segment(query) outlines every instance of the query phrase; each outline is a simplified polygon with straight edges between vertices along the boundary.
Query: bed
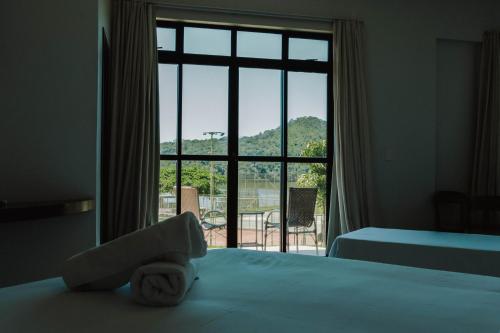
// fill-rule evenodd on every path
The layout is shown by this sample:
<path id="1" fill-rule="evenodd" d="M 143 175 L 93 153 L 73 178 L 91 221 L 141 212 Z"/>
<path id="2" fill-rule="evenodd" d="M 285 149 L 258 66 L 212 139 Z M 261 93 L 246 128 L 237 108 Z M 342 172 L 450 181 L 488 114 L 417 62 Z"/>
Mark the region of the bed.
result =
<path id="1" fill-rule="evenodd" d="M 336 238 L 329 255 L 333 257 L 371 261 L 425 268 L 436 269 L 500 277 L 500 236 L 441 232 L 376 228 L 370 227 L 345 234 Z"/>
<path id="2" fill-rule="evenodd" d="M 267 253 L 235 249 L 210 250 L 207 256 L 199 260 L 200 276 L 182 304 L 172 308 L 151 308 L 134 304 L 130 299 L 130 289 L 126 286 L 113 292 L 68 292 L 60 278 L 46 280 L 0 289 L 0 331 L 8 332 L 208 332 L 397 332 L 500 332 L 500 279 L 493 277 L 423 269 L 369 262 L 323 257 L 314 257 L 291 254 Z"/>

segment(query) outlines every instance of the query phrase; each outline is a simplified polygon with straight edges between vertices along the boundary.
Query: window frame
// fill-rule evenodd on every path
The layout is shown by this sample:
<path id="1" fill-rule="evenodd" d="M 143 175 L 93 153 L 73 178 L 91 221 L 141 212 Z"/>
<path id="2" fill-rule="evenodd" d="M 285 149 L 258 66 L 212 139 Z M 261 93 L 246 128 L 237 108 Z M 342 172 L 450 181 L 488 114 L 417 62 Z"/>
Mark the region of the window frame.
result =
<path id="1" fill-rule="evenodd" d="M 227 161 L 227 247 L 238 247 L 238 162 L 277 162 L 281 163 L 280 196 L 281 222 L 280 235 L 280 252 L 287 252 L 286 214 L 287 210 L 287 183 L 288 171 L 287 167 L 289 163 L 322 163 L 326 164 L 327 175 L 326 202 L 330 200 L 332 170 L 333 166 L 333 119 L 332 115 L 333 95 L 333 65 L 332 36 L 328 33 L 322 33 L 273 29 L 241 27 L 228 25 L 190 23 L 161 20 L 157 19 L 157 28 L 176 28 L 176 44 L 175 51 L 169 51 L 158 49 L 158 64 L 178 64 L 177 118 L 176 154 L 160 154 L 160 160 L 176 161 L 176 214 L 180 214 L 181 204 L 181 177 L 183 161 Z M 228 89 L 228 140 L 227 155 L 190 155 L 182 154 L 182 96 L 183 72 L 182 68 L 183 64 L 225 66 L 229 66 Z M 242 156 L 238 155 L 239 145 L 239 117 L 239 71 L 241 67 L 249 68 L 272 69 L 282 70 L 281 148 L 281 156 Z M 327 141 L 327 155 L 323 157 L 302 157 L 288 156 L 288 72 L 298 72 L 321 73 L 327 74 Z M 183 53 L 184 39 L 184 27 L 204 28 L 228 30 L 231 32 L 231 56 L 193 54 L 187 54 Z M 237 31 L 243 31 L 282 34 L 282 60 L 270 59 L 237 57 Z M 328 41 L 328 61 L 302 60 L 288 59 L 289 52 L 288 45 L 289 38 L 299 38 L 323 40 Z M 329 204 L 325 208 L 326 235 L 328 232 Z"/>

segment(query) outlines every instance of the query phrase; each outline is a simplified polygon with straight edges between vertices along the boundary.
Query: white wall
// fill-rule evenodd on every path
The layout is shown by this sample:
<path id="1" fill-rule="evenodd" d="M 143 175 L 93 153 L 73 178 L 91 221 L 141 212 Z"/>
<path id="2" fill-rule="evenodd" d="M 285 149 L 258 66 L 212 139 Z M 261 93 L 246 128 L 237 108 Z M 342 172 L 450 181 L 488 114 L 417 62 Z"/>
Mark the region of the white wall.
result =
<path id="1" fill-rule="evenodd" d="M 476 115 L 477 111 L 478 79 L 480 48 L 480 42 L 468 42 L 452 40 L 438 39 L 437 44 L 437 152 L 436 189 L 468 192 L 470 188 Z"/>
<path id="2" fill-rule="evenodd" d="M 496 15 L 495 18 L 495 22 L 494 26 L 496 29 L 500 29 L 500 2 L 497 2 L 495 11 Z"/>
<path id="3" fill-rule="evenodd" d="M 98 1 L 31 0 L 27 1 L 2 1 L 1 7 L 0 32 L 1 53 L 0 102 L 1 117 L 0 122 L 0 199 L 11 201 L 36 201 L 88 197 L 94 198 L 98 195 L 97 176 L 98 157 L 97 144 L 99 104 L 98 45 Z M 82 215 L 36 221 L 0 224 L 0 286 L 51 276 L 58 273 L 63 260 L 78 251 L 96 245 L 97 213 L 93 212 Z M 103 16 L 99 22 L 102 26 L 106 20 Z"/>
<path id="4" fill-rule="evenodd" d="M 97 83 L 97 99 L 96 103 L 97 111 L 96 120 L 97 124 L 96 153 L 96 205 L 96 210 L 98 214 L 96 217 L 96 243 L 100 244 L 101 226 L 100 220 L 101 210 L 101 131 L 102 121 L 103 92 L 103 44 L 105 37 L 109 49 L 111 46 L 111 0 L 98 0 L 98 17 L 97 34 L 98 38 L 97 42 L 98 54 Z"/>
<path id="5" fill-rule="evenodd" d="M 375 1 L 365 0 L 289 0 L 285 2 L 277 0 L 234 1 L 230 0 L 188 0 L 170 1 L 164 3 L 211 6 L 229 9 L 250 10 L 293 15 L 344 17 L 355 17 L 365 21 L 367 33 L 367 69 L 373 144 L 374 173 L 377 205 L 377 225 L 412 228 L 430 228 L 433 223 L 431 197 L 436 188 L 437 110 L 436 47 L 437 39 L 452 39 L 464 41 L 479 41 L 483 30 L 491 28 L 494 20 L 493 9 L 497 1 L 486 0 L 482 1 L 469 0 L 465 1 L 447 0 L 443 1 L 425 0 L 418 1 L 384 0 Z M 385 155 L 388 150 L 394 157 L 392 161 L 385 161 Z"/>

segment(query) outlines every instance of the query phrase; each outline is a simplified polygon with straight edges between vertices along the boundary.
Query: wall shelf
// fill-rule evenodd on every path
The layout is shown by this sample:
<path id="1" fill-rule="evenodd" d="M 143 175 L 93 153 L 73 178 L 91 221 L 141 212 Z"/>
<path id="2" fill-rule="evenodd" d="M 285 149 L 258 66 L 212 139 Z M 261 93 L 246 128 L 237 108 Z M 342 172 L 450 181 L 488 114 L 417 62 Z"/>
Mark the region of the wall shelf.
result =
<path id="1" fill-rule="evenodd" d="M 95 209 L 95 201 L 92 199 L 77 199 L 75 200 L 65 200 L 45 202 L 9 202 L 4 206 L 0 208 L 0 223 L 30 220 L 36 220 L 64 216 L 78 214 L 89 212 Z"/>

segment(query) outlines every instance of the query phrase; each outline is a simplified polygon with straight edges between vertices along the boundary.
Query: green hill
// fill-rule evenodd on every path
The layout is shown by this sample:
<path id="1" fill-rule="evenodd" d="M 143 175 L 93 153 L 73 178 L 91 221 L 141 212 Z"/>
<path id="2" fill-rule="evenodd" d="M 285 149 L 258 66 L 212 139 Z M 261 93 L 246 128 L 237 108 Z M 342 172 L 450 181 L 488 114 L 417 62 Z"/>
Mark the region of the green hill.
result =
<path id="1" fill-rule="evenodd" d="M 326 139 L 326 121 L 320 119 L 315 117 L 302 117 L 290 121 L 288 127 L 288 136 L 289 156 L 300 156 L 301 151 L 303 150 L 308 142 Z M 256 135 L 240 138 L 239 143 L 240 144 L 239 151 L 240 155 L 275 156 L 280 155 L 280 148 L 281 128 L 274 128 L 276 129 L 267 130 Z M 183 154 L 210 154 L 210 139 L 202 140 L 185 140 L 183 144 Z M 223 155 L 227 153 L 227 137 L 213 140 L 213 155 Z M 161 154 L 175 154 L 176 150 L 176 142 L 165 142 L 161 144 Z"/>
<path id="2" fill-rule="evenodd" d="M 303 153 L 307 156 L 324 156 L 326 149 L 325 143 L 326 135 L 326 121 L 313 117 L 302 117 L 289 122 L 288 128 L 289 146 L 289 156 L 299 156 Z M 240 162 L 238 166 L 238 180 L 243 183 L 240 192 L 254 197 L 257 188 L 273 192 L 278 190 L 281 170 L 281 162 Z M 239 155 L 256 156 L 279 156 L 281 147 L 281 128 L 270 129 L 256 135 L 240 138 Z M 289 184 L 300 183 L 308 186 L 312 183 L 323 189 L 326 185 L 325 167 L 320 164 L 290 163 L 287 170 L 287 180 Z M 209 194 L 211 164 L 207 161 L 182 161 L 182 184 L 197 187 L 202 194 Z M 160 189 L 161 193 L 170 191 L 175 185 L 176 179 L 176 171 L 175 162 L 167 161 L 162 161 L 160 173 Z M 223 193 L 227 186 L 227 162 L 219 161 L 213 163 L 216 188 L 216 193 Z M 185 140 L 183 150 L 184 154 L 210 154 L 210 139 L 203 140 Z M 213 139 L 213 153 L 223 155 L 227 153 L 227 137 Z M 161 144 L 161 154 L 175 154 L 176 142 L 165 142 Z"/>

